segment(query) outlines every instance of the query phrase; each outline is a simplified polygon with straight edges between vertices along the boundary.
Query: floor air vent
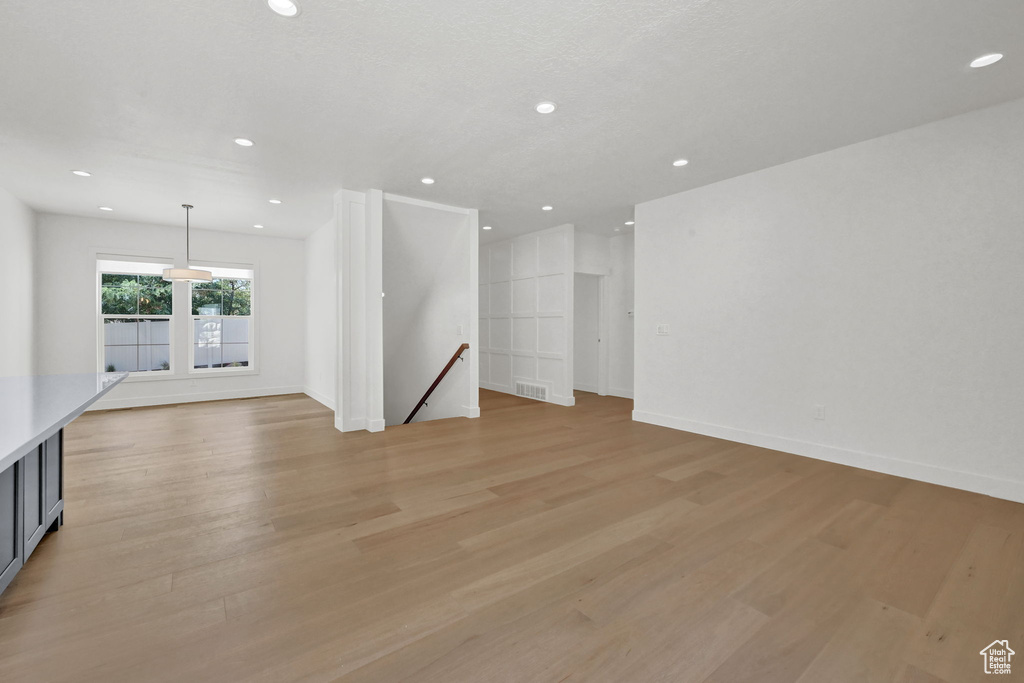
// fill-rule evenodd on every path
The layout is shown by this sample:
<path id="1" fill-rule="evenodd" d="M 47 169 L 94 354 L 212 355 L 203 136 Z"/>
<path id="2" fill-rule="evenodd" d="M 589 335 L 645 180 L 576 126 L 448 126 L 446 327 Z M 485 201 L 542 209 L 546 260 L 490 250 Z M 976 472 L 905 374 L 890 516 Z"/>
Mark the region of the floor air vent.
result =
<path id="1" fill-rule="evenodd" d="M 547 386 L 539 385 L 521 382 L 515 382 L 515 391 L 516 395 L 533 399 L 547 401 Z"/>

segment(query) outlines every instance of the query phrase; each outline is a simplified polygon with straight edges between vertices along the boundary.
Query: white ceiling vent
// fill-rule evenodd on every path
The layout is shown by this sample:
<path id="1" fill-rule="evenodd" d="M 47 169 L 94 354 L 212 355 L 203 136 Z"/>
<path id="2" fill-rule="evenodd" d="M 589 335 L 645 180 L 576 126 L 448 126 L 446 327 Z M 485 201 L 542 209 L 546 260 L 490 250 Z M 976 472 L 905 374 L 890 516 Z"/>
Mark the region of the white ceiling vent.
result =
<path id="1" fill-rule="evenodd" d="M 516 381 L 515 384 L 515 391 L 516 395 L 528 398 L 545 401 L 547 400 L 547 386 Z"/>

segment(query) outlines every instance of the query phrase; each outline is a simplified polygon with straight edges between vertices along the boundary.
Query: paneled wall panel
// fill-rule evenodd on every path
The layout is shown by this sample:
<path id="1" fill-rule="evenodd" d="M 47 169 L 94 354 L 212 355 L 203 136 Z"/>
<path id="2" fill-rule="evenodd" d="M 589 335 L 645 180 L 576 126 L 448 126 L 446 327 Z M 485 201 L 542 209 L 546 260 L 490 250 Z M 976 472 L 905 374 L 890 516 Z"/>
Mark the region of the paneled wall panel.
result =
<path id="1" fill-rule="evenodd" d="M 571 345 L 574 255 L 574 230 L 570 224 L 481 247 L 480 262 L 481 281 L 480 300 L 481 387 L 514 394 L 516 380 L 547 386 L 549 401 L 572 406 L 572 350 Z"/>

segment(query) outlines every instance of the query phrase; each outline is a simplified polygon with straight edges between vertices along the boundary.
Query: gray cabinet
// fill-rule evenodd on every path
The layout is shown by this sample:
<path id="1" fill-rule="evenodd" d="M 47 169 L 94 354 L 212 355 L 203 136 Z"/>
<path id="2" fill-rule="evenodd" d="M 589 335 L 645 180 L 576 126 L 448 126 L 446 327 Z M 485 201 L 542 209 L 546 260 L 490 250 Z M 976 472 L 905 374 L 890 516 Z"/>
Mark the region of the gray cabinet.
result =
<path id="1" fill-rule="evenodd" d="M 25 559 L 29 557 L 45 533 L 46 527 L 45 520 L 44 493 L 44 466 L 43 447 L 41 446 L 25 456 L 20 462 L 24 471 L 23 529 L 25 548 Z"/>
<path id="2" fill-rule="evenodd" d="M 63 476 L 62 431 L 55 434 L 33 448 L 0 472 L 0 593 L 8 586 L 47 532 L 58 528 L 62 522 L 63 504 L 62 492 Z"/>
<path id="3" fill-rule="evenodd" d="M 44 482 L 44 499 L 46 514 L 45 522 L 48 529 L 59 519 L 63 511 L 63 429 L 44 441 L 44 459 L 45 463 Z"/>
<path id="4" fill-rule="evenodd" d="M 0 592 L 9 584 L 24 563 L 23 550 L 23 533 L 21 518 L 22 499 L 21 490 L 21 460 L 0 473 Z"/>

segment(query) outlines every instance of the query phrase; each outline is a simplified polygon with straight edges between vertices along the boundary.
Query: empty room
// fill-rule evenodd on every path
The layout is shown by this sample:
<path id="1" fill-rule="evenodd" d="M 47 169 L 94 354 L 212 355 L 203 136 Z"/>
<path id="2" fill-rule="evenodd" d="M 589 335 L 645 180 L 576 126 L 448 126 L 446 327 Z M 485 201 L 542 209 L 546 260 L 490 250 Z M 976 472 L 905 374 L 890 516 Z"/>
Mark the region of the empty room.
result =
<path id="1" fill-rule="evenodd" d="M 954 683 L 1024 677 L 1024 50 L 1024 4 L 1018 0 L 620 1 L 169 0 L 122 3 L 0 1 L 0 647 L 3 683 L 144 681 Z"/>

